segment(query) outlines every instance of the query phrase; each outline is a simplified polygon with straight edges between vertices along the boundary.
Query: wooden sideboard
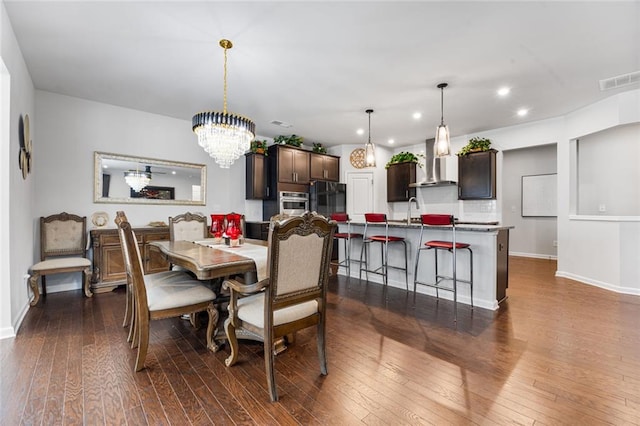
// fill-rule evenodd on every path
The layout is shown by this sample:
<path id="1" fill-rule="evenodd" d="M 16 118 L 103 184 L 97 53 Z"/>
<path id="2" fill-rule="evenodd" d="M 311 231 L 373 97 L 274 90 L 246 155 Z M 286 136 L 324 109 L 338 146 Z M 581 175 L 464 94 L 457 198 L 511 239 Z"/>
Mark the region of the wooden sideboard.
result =
<path id="1" fill-rule="evenodd" d="M 97 228 L 90 231 L 91 243 L 93 250 L 93 273 L 91 281 L 92 292 L 99 293 L 111 291 L 118 286 L 126 283 L 125 267 L 117 228 Z M 140 248 L 145 274 L 169 270 L 169 264 L 158 248 L 148 244 L 153 241 L 169 240 L 169 227 L 145 227 L 133 228 Z"/>

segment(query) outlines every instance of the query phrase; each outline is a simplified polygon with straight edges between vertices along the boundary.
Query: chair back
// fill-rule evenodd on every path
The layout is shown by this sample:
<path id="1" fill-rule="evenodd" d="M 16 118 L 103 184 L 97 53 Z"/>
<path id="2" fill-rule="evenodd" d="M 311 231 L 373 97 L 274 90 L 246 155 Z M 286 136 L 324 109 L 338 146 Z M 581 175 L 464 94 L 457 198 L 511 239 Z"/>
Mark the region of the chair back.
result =
<path id="1" fill-rule="evenodd" d="M 86 257 L 87 236 L 86 231 L 86 217 L 82 217 L 64 212 L 62 213 L 40 218 L 40 252 L 41 260 L 51 257 L 62 256 L 79 256 Z"/>
<path id="2" fill-rule="evenodd" d="M 174 217 L 169 217 L 169 226 L 170 240 L 174 241 L 178 240 L 193 241 L 201 240 L 208 237 L 208 231 L 207 218 L 202 215 L 188 212 L 186 213 L 177 215 Z"/>
<path id="3" fill-rule="evenodd" d="M 136 311 L 141 313 L 143 317 L 148 317 L 148 307 L 146 289 L 144 279 L 144 270 L 139 246 L 134 232 L 124 212 L 119 210 L 116 214 L 115 222 L 118 226 L 125 267 L 125 271 L 127 278 L 127 282 L 131 284 L 133 288 Z"/>
<path id="4" fill-rule="evenodd" d="M 385 231 L 384 236 L 388 238 L 388 226 L 387 215 L 383 213 L 365 213 L 365 226 L 363 234 L 364 234 L 363 238 L 366 239 L 369 234 L 368 231 L 368 225 L 371 223 L 385 223 Z"/>
<path id="5" fill-rule="evenodd" d="M 423 240 L 423 235 L 425 226 L 438 227 L 436 226 L 447 227 L 451 227 L 453 241 L 455 246 L 455 223 L 453 215 L 443 214 L 423 214 L 420 216 L 421 220 L 421 229 L 419 242 L 419 246 L 422 246 Z"/>
<path id="6" fill-rule="evenodd" d="M 292 216 L 281 221 L 273 220 L 270 225 L 268 248 L 268 263 L 270 282 L 269 291 L 271 296 L 266 298 L 268 304 L 265 313 L 292 305 L 315 299 L 319 301 L 319 310 L 324 314 L 324 302 L 330 269 L 330 264 L 333 245 L 333 238 L 337 224 L 320 215 L 311 212 L 307 212 L 300 216 Z"/>

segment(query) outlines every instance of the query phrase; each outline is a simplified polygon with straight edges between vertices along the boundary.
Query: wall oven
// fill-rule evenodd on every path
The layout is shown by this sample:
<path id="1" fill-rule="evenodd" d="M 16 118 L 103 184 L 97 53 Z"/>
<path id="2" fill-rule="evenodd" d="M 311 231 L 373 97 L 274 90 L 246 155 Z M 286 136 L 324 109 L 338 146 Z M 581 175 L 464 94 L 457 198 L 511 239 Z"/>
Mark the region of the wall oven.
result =
<path id="1" fill-rule="evenodd" d="M 293 192 L 286 192 L 282 191 L 284 192 L 279 192 L 279 198 L 280 214 L 298 215 L 302 214 L 309 209 L 309 193 Z"/>

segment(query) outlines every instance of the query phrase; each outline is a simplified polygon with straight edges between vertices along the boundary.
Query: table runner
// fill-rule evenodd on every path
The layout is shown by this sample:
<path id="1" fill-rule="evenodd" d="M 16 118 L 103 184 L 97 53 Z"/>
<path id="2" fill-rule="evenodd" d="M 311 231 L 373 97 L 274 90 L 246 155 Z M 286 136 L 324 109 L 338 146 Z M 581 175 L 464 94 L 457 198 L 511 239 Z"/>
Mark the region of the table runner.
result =
<path id="1" fill-rule="evenodd" d="M 238 246 L 232 247 L 222 244 L 215 244 L 213 239 L 194 241 L 194 243 L 228 252 L 249 258 L 253 260 L 256 266 L 257 278 L 259 282 L 267 277 L 267 262 L 268 248 L 265 246 L 255 244 L 245 243 Z"/>

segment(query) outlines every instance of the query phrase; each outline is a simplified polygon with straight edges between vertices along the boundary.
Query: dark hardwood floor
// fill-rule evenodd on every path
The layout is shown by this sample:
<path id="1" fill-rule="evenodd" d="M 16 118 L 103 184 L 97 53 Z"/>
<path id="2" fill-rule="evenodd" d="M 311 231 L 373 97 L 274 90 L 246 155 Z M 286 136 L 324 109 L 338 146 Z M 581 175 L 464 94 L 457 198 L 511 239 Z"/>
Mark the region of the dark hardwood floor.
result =
<path id="1" fill-rule="evenodd" d="M 270 404 L 260 343 L 242 343 L 239 364 L 228 369 L 223 363 L 229 349 L 225 347 L 216 354 L 206 351 L 204 330 L 193 330 L 188 321 L 177 319 L 154 321 L 146 370 L 133 373 L 135 351 L 129 348 L 122 323 L 125 296 L 122 290 L 83 299 L 79 291 L 48 295 L 44 302 L 30 309 L 16 338 L 0 340 L 0 425 L 36 424 L 152 424 L 304 424 L 547 424 L 640 424 L 640 297 L 621 295 L 554 276 L 555 262 L 511 257 L 509 297 L 496 312 L 459 305 L 457 326 L 453 321 L 452 302 L 422 295 L 415 298 L 403 290 L 334 277 L 328 301 L 328 376 L 320 377 L 313 330 L 297 334 L 295 343 L 275 360 L 280 401 Z"/>

